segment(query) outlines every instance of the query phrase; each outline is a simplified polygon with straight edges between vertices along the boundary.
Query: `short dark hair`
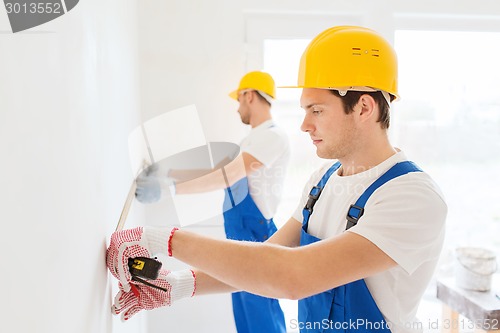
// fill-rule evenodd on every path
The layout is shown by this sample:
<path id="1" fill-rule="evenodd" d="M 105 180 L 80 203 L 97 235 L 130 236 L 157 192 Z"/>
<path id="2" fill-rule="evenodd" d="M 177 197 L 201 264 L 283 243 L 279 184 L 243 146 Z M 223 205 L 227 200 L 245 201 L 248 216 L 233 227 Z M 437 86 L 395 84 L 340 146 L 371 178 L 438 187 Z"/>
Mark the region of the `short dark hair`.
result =
<path id="1" fill-rule="evenodd" d="M 243 92 L 243 95 L 247 93 L 248 92 L 254 92 L 258 99 L 263 102 L 269 105 L 270 107 L 271 105 L 271 103 L 262 96 L 259 92 L 260 91 L 254 90 L 248 90 Z"/>
<path id="2" fill-rule="evenodd" d="M 262 96 L 260 92 L 259 94 L 259 91 L 255 90 L 254 91 L 259 99 L 263 102 L 264 102 L 270 106 L 271 106 L 271 103 Z"/>
<path id="3" fill-rule="evenodd" d="M 376 121 L 381 123 L 381 128 L 385 129 L 389 128 L 390 123 L 390 119 L 389 106 L 386 100 L 383 95 L 380 91 L 369 92 L 355 91 L 348 91 L 345 96 L 341 96 L 337 90 L 329 90 L 337 97 L 341 98 L 345 113 L 348 114 L 353 112 L 354 108 L 359 101 L 360 97 L 365 94 L 372 96 L 379 107 L 379 117 Z M 392 95 L 391 98 L 392 101 Z"/>

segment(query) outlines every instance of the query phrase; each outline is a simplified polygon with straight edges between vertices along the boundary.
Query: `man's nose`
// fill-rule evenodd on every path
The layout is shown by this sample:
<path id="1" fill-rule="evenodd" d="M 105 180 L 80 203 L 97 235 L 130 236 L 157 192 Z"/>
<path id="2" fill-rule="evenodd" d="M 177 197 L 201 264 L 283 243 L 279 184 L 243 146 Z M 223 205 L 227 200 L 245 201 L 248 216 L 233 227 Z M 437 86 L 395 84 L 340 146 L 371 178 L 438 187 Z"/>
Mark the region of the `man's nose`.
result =
<path id="1" fill-rule="evenodd" d="M 306 132 L 310 132 L 312 129 L 312 125 L 310 121 L 308 116 L 306 115 L 305 115 L 301 125 L 300 128 L 302 131 Z"/>

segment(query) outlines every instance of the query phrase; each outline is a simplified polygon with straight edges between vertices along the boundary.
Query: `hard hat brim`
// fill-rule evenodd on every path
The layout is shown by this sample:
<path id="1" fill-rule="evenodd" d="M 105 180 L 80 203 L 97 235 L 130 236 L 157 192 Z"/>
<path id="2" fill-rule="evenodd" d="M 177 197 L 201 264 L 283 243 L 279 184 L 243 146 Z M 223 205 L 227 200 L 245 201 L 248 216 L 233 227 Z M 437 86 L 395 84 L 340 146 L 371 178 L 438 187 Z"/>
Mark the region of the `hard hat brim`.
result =
<path id="1" fill-rule="evenodd" d="M 238 100 L 238 93 L 239 91 L 237 90 L 235 90 L 233 91 L 228 94 L 229 96 L 230 97 L 235 100 Z"/>

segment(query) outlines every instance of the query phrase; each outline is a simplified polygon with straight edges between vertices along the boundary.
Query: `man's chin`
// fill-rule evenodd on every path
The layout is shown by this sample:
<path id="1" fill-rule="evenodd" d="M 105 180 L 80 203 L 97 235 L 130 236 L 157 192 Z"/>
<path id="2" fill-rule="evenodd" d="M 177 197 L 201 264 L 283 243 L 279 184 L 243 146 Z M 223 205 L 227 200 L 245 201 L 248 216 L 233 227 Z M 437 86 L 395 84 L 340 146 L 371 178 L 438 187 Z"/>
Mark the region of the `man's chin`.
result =
<path id="1" fill-rule="evenodd" d="M 334 159 L 337 157 L 332 156 L 332 154 L 328 152 L 323 151 L 318 148 L 317 147 L 316 153 L 319 158 L 326 159 Z"/>
<path id="2" fill-rule="evenodd" d="M 327 158 L 325 152 L 321 151 L 318 147 L 316 150 L 316 155 L 320 158 Z"/>

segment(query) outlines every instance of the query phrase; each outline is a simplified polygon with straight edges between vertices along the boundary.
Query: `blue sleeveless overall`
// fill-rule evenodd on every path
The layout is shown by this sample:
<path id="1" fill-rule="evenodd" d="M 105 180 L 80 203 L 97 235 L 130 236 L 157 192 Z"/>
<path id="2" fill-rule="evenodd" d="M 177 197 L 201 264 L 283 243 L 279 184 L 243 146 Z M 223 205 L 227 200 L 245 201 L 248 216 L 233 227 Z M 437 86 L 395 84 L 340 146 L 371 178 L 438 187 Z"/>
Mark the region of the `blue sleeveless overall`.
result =
<path id="1" fill-rule="evenodd" d="M 390 333 L 390 327 L 385 321 L 363 279 L 361 279 L 306 298 L 299 301 L 299 307 L 298 322 L 301 333 L 338 332 L 371 332 Z M 369 186 L 356 202 L 350 206 L 346 216 L 347 222 L 346 230 L 355 225 L 364 212 L 364 207 L 368 199 L 373 192 L 388 181 L 394 178 L 408 173 L 422 170 L 412 162 L 406 161 L 396 164 Z M 300 245 L 304 246 L 321 240 L 307 233 L 309 219 L 315 203 L 318 199 L 324 186 L 329 178 L 341 165 L 338 161 L 328 170 L 316 186 L 311 189 L 308 201 L 303 211 L 303 222 Z"/>
<path id="2" fill-rule="evenodd" d="M 225 190 L 224 211 L 224 225 L 227 239 L 262 242 L 268 239 L 277 229 L 272 219 L 266 219 L 262 214 L 249 194 L 247 178 L 243 178 Z M 284 315 L 279 304 L 278 300 L 264 297 L 245 292 L 237 292 L 232 294 L 233 310 L 236 325 L 238 333 L 285 333 L 286 329 Z"/>

